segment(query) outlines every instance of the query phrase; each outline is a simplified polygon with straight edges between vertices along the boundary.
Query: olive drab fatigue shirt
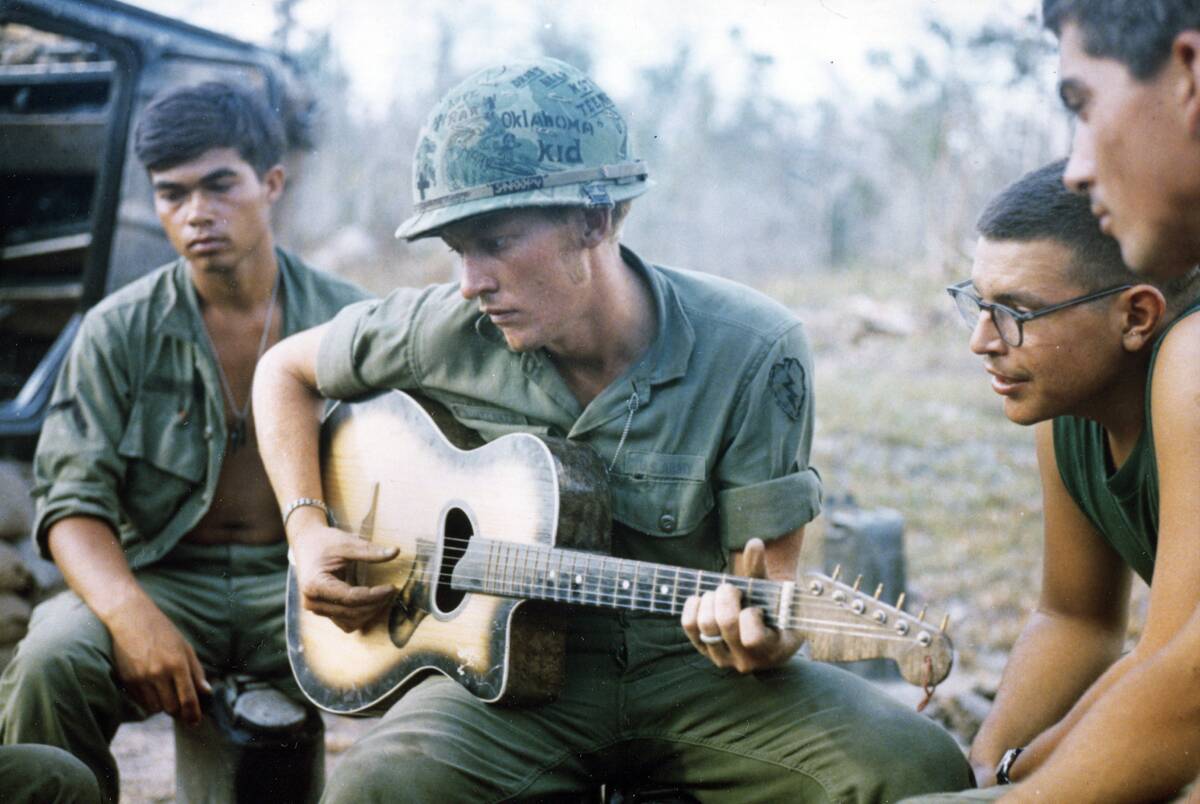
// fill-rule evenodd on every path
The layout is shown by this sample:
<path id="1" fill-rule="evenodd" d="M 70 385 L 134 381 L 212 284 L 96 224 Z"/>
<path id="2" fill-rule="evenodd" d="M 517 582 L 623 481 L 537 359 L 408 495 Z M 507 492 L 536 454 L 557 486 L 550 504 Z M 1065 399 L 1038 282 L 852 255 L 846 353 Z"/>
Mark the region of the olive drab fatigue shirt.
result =
<path id="1" fill-rule="evenodd" d="M 547 434 L 590 445 L 608 468 L 615 521 L 613 553 L 621 556 L 706 569 L 725 569 L 730 551 L 741 550 L 750 538 L 774 539 L 807 523 L 820 512 L 820 479 L 809 463 L 813 423 L 812 368 L 808 345 L 799 320 L 785 308 L 746 287 L 713 276 L 644 264 L 632 251 L 622 248 L 623 259 L 649 284 L 657 311 L 657 335 L 644 357 L 582 409 L 543 350 L 511 352 L 497 328 L 451 284 L 395 291 L 384 299 L 355 305 L 336 316 L 321 343 L 317 366 L 318 387 L 327 398 L 346 398 L 383 388 L 414 389 L 446 406 L 457 420 L 491 440 L 512 432 Z"/>
<path id="2" fill-rule="evenodd" d="M 176 260 L 107 297 L 87 313 L 57 382 L 36 451 L 34 469 L 36 511 L 34 537 L 42 555 L 49 558 L 45 538 L 52 523 L 67 516 L 81 515 L 99 518 L 114 527 L 132 569 L 148 566 L 168 553 L 208 511 L 219 477 L 227 436 L 222 387 L 214 357 L 204 333 L 197 296 L 184 259 Z M 366 293 L 349 283 L 313 269 L 277 248 L 283 304 L 282 336 L 324 323 L 346 304 L 368 298 Z"/>

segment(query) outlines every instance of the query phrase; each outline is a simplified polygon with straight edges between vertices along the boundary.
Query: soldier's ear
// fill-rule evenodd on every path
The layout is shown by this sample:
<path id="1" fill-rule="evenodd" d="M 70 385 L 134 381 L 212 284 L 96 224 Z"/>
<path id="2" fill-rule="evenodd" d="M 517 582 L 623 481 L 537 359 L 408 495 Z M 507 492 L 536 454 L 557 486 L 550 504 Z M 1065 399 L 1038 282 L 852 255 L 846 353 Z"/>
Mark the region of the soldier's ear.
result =
<path id="1" fill-rule="evenodd" d="M 1152 343 L 1165 316 L 1167 307 L 1164 295 L 1158 288 L 1148 284 L 1140 284 L 1126 290 L 1121 294 L 1118 307 L 1121 317 L 1122 344 L 1129 353 L 1139 351 Z"/>
<path id="2" fill-rule="evenodd" d="M 612 230 L 613 224 L 611 207 L 584 207 L 582 211 L 582 240 L 585 248 L 593 248 L 607 240 Z"/>
<path id="3" fill-rule="evenodd" d="M 270 168 L 263 174 L 262 181 L 266 188 L 268 201 L 273 204 L 282 194 L 286 181 L 286 171 L 282 164 L 277 164 Z"/>
<path id="4" fill-rule="evenodd" d="M 1180 100 L 1182 103 L 1189 134 L 1193 139 L 1200 139 L 1200 30 L 1184 30 L 1177 35 L 1172 43 L 1171 57 L 1181 68 Z"/>

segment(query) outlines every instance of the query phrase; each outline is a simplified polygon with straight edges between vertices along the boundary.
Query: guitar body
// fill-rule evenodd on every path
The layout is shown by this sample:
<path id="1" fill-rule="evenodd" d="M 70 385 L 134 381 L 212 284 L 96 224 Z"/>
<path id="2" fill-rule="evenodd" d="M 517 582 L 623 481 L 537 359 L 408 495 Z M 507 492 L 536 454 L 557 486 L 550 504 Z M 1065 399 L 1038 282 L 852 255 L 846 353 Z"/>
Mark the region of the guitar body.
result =
<path id="1" fill-rule="evenodd" d="M 508 435 L 486 444 L 433 402 L 391 390 L 365 400 L 336 405 L 322 428 L 321 460 L 324 495 L 340 527 L 376 544 L 398 547 L 399 557 L 384 564 L 358 564 L 352 582 L 366 585 L 391 584 L 400 591 L 388 615 L 351 634 L 303 608 L 293 569 L 288 574 L 286 623 L 289 660 L 302 691 L 319 707 L 340 714 L 373 714 L 383 710 L 428 672 L 443 672 L 485 702 L 528 703 L 552 699 L 561 686 L 564 670 L 564 638 L 552 625 L 546 603 L 464 592 L 451 588 L 451 577 L 468 541 L 477 534 L 496 542 L 608 552 L 611 512 L 604 467 L 592 450 L 565 440 L 522 434 Z"/>

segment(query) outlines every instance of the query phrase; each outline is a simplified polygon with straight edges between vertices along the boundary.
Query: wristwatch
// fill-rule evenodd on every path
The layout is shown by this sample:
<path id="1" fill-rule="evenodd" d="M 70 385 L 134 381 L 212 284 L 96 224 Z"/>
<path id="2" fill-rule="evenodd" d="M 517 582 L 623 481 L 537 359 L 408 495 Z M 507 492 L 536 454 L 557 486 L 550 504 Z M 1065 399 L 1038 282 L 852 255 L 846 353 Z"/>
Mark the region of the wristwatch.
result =
<path id="1" fill-rule="evenodd" d="M 1009 774 L 1013 765 L 1024 749 L 1024 747 L 1009 748 L 1003 755 L 996 768 L 995 775 L 997 784 L 1002 785 L 1012 784 Z"/>

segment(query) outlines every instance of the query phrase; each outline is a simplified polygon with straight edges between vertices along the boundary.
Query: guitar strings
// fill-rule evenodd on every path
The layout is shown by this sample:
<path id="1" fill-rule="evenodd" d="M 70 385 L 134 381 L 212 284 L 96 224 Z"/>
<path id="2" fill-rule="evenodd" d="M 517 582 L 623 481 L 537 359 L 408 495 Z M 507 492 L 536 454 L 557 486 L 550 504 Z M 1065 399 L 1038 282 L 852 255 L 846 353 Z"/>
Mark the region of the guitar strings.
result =
<path id="1" fill-rule="evenodd" d="M 585 563 L 586 571 L 590 572 L 590 562 L 616 562 L 618 566 L 614 573 L 619 574 L 622 570 L 622 565 L 633 565 L 634 590 L 632 594 L 620 594 L 634 603 L 649 603 L 653 612 L 658 613 L 653 607 L 659 596 L 652 591 L 648 597 L 638 597 L 637 592 L 638 567 L 657 566 L 647 562 L 602 555 L 597 555 L 550 545 L 514 543 L 487 539 L 483 537 L 467 537 L 443 536 L 443 558 L 437 581 L 449 585 L 453 579 L 454 567 L 446 568 L 447 563 L 457 564 L 458 560 L 465 556 L 472 538 L 514 550 L 527 550 L 536 559 L 542 555 L 550 555 L 550 551 L 579 558 Z M 718 583 L 729 582 L 751 596 L 751 604 L 764 609 L 764 614 L 771 618 L 777 618 L 774 609 L 778 608 L 778 594 L 767 597 L 772 592 L 749 588 L 749 581 L 758 580 L 765 584 L 780 584 L 769 579 L 749 579 L 742 576 L 732 576 L 684 567 L 670 567 L 669 571 L 699 574 L 698 592 L 711 591 L 707 586 L 707 576 L 720 575 Z M 862 595 L 856 590 L 851 590 L 857 599 L 863 600 L 865 605 L 871 605 L 921 629 L 929 628 L 923 621 L 896 607 Z M 838 609 L 845 609 L 847 605 L 821 597 L 810 597 L 805 595 L 796 599 L 788 612 L 789 621 L 802 616 L 803 609 L 816 605 Z M 476 577 L 460 573 L 459 578 L 465 582 L 473 582 L 483 585 L 488 576 Z M 356 459 L 343 456 L 339 463 L 355 468 L 366 464 Z M 598 588 L 593 592 L 585 586 L 579 588 L 580 593 L 597 594 L 607 594 Z M 507 586 L 514 589 L 519 588 L 521 580 L 508 580 Z M 661 613 L 678 613 L 682 611 L 682 602 L 677 609 L 672 602 L 670 611 Z M 328 470 L 330 477 L 335 479 L 338 475 L 336 468 L 330 466 Z M 413 535 L 389 530 L 385 532 L 391 535 Z M 796 590 L 797 595 L 803 595 L 803 590 L 797 585 Z M 670 594 L 672 598 L 677 594 L 673 585 Z M 614 605 L 618 592 L 613 591 Z M 530 582 L 526 581 L 525 588 L 530 589 Z M 417 536 L 415 541 L 420 542 L 422 537 Z M 546 568 L 550 570 L 548 558 Z M 557 597 L 548 599 L 558 601 Z"/>
<path id="2" fill-rule="evenodd" d="M 627 607 L 664 615 L 679 615 L 683 609 L 683 600 L 696 592 L 685 593 L 680 584 L 672 583 L 668 592 L 660 594 L 652 589 L 645 591 L 645 585 L 658 586 L 657 582 L 638 582 L 638 567 L 664 567 L 667 572 L 694 575 L 700 592 L 714 590 L 717 584 L 729 582 L 737 586 L 752 586 L 752 581 L 773 585 L 776 589 L 752 590 L 750 604 L 762 608 L 765 620 L 777 622 L 782 619 L 775 613 L 779 603 L 778 586 L 781 582 L 768 579 L 753 579 L 683 567 L 672 567 L 542 545 L 519 544 L 480 539 L 486 544 L 499 546 L 512 553 L 525 550 L 525 556 L 505 556 L 509 558 L 525 558 L 518 568 L 527 572 L 542 570 L 571 575 L 603 570 L 605 564 L 616 564 L 613 578 L 598 579 L 596 585 L 573 584 L 563 588 L 548 586 L 547 579 L 512 577 L 510 568 L 509 576 L 498 570 L 499 577 L 458 572 L 458 581 L 481 585 L 480 593 L 506 597 L 522 597 L 601 608 L 617 608 L 626 600 Z M 851 633 L 884 641 L 912 642 L 915 637 L 895 632 L 894 627 L 865 620 L 861 622 L 822 619 L 804 613 L 816 609 L 846 612 L 850 607 L 831 599 L 806 596 L 793 602 L 786 618 L 790 628 L 806 625 L 831 627 L 824 629 L 809 629 L 830 633 Z M 446 567 L 446 559 L 463 558 L 471 539 L 447 536 L 443 538 L 443 559 L 437 581 L 448 586 L 454 581 L 455 569 Z M 925 631 L 934 631 L 931 626 L 894 607 L 854 593 L 859 600 L 868 601 Z M 623 579 L 634 585 L 628 590 L 601 588 Z M 584 566 L 564 567 L 563 561 L 581 560 Z M 621 578 L 619 574 L 632 566 L 633 578 Z M 486 588 L 489 577 L 493 579 L 492 589 L 504 588 L 510 594 Z M 556 555 L 560 565 L 551 569 L 550 564 Z M 544 568 L 536 563 L 541 558 L 547 559 Z"/>
<path id="3" fill-rule="evenodd" d="M 625 598 L 653 600 L 661 595 L 651 589 L 648 597 L 638 598 L 627 592 L 601 588 L 601 583 L 627 581 L 634 584 L 634 592 L 646 582 L 638 583 L 638 568 L 661 568 L 668 573 L 683 573 L 696 576 L 699 591 L 711 591 L 724 582 L 740 587 L 751 587 L 755 582 L 761 585 L 759 589 L 742 588 L 743 593 L 749 591 L 756 604 L 777 605 L 781 582 L 770 579 L 754 579 L 692 568 L 660 565 L 609 556 L 595 555 L 569 549 L 491 541 L 486 544 L 513 550 L 525 550 L 529 555 L 521 556 L 520 567 L 498 568 L 496 572 L 481 576 L 458 572 L 459 580 L 483 583 L 490 577 L 498 577 L 493 585 L 516 590 L 531 590 L 535 584 L 545 590 L 548 580 L 513 575 L 513 571 L 546 571 L 568 575 L 604 570 L 604 564 L 616 563 L 620 566 L 612 570 L 618 576 L 599 579 L 596 584 L 573 585 L 562 590 L 564 594 L 595 595 L 610 596 L 614 599 Z M 466 554 L 468 539 L 447 536 L 444 541 L 448 548 L 443 550 L 443 556 L 450 559 L 459 558 Z M 844 609 L 845 603 L 806 596 L 794 603 L 792 610 L 798 612 L 807 605 L 822 604 Z M 869 600 L 877 606 L 920 623 L 908 613 L 887 604 L 852 591 L 864 603 Z M 563 566 L 564 559 L 559 559 L 558 566 L 549 566 L 555 555 L 568 556 L 564 561 L 580 560 L 585 566 Z M 684 593 L 683 585 L 675 581 L 663 596 L 673 598 Z M 443 568 L 438 575 L 441 582 L 453 581 L 456 567 Z M 633 579 L 618 577 L 629 565 L 633 567 Z M 777 588 L 763 590 L 761 584 L 768 584 Z M 544 566 L 537 563 L 540 558 L 548 558 Z M 659 585 L 657 579 L 648 585 Z M 531 556 L 534 560 L 533 565 L 528 560 Z"/>

